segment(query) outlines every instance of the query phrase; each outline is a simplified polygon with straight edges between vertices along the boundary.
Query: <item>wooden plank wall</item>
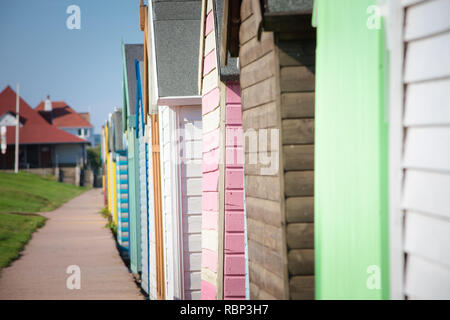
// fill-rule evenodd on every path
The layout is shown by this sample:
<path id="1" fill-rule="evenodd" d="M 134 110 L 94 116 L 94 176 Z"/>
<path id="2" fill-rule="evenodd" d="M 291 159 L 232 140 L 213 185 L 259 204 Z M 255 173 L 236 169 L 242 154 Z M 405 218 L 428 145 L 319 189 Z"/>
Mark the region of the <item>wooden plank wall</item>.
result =
<path id="1" fill-rule="evenodd" d="M 259 34 L 261 15 L 259 0 L 243 0 L 241 7 L 241 25 L 239 34 L 240 48 L 239 56 L 241 69 L 240 78 L 242 106 L 242 121 L 245 143 L 245 183 L 247 222 L 250 293 L 250 299 L 287 299 L 287 262 L 283 223 L 283 188 L 279 162 L 277 170 L 263 174 L 261 170 L 263 166 L 258 162 L 259 156 L 258 149 L 253 149 L 254 145 L 249 142 L 251 134 L 249 130 L 256 134 L 261 129 L 273 129 L 280 128 L 280 123 L 278 79 L 278 57 L 274 42 L 274 34 L 270 32 L 263 32 Z M 277 144 L 273 143 L 268 146 L 269 153 L 274 152 L 276 161 L 279 161 Z M 249 161 L 256 156 L 257 161 Z M 254 135 L 253 140 L 258 138 Z"/>
<path id="2" fill-rule="evenodd" d="M 403 294 L 408 299 L 450 299 L 450 156 L 450 62 L 448 54 L 450 50 L 450 1 L 444 0 L 434 1 L 403 1 L 405 22 L 403 33 L 405 53 L 403 86 L 404 104 L 404 115 L 402 121 L 405 138 L 403 143 L 402 168 L 404 175 L 400 208 L 404 218 L 403 230 L 404 234 L 403 251 L 406 255 Z"/>
<path id="3" fill-rule="evenodd" d="M 282 155 L 284 170 L 284 185 L 286 228 L 286 236 L 288 255 L 289 289 L 291 299 L 314 299 L 314 159 L 314 119 L 315 61 L 315 39 L 307 40 L 297 38 L 295 34 L 277 34 L 277 41 L 280 69 L 281 110 L 282 126 Z"/>
<path id="4" fill-rule="evenodd" d="M 219 183 L 221 177 L 219 168 L 220 156 L 221 152 L 220 147 L 220 121 L 221 117 L 220 95 L 216 55 L 216 43 L 214 27 L 214 21 L 212 1 L 208 0 L 205 13 L 206 17 L 202 19 L 205 21 L 204 34 L 202 36 L 204 41 L 202 87 L 202 160 L 202 256 L 201 289 L 202 299 L 211 300 L 220 299 L 221 295 L 219 284 L 221 281 L 220 259 L 219 255 L 221 255 L 219 246 L 220 226 Z"/>

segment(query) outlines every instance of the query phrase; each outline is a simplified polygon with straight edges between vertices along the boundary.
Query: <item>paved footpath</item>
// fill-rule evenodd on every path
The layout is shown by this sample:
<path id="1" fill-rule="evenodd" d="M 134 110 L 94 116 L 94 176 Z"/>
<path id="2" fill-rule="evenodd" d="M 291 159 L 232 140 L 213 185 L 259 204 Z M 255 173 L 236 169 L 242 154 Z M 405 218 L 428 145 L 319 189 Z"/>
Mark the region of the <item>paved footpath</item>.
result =
<path id="1" fill-rule="evenodd" d="M 42 214 L 48 218 L 44 227 L 35 232 L 19 259 L 0 272 L 0 299 L 143 299 L 139 289 L 122 261 L 116 248 L 114 239 L 109 229 L 105 228 L 106 220 L 98 212 L 102 207 L 103 197 L 100 189 L 93 189 L 73 199 L 54 211 Z M 72 265 L 80 266 L 81 273 L 81 289 L 68 289 L 66 283 L 71 274 L 66 273 L 67 268 Z"/>

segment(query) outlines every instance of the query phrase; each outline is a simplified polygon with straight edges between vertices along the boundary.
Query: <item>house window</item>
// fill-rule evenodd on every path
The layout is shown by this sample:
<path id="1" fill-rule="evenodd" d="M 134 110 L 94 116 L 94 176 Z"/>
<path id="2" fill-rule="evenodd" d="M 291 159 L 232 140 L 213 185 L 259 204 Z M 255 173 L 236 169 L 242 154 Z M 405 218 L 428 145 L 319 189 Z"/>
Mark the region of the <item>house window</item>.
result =
<path id="1" fill-rule="evenodd" d="M 81 129 L 78 129 L 78 136 L 82 136 L 83 134 L 83 129 L 79 128 Z"/>

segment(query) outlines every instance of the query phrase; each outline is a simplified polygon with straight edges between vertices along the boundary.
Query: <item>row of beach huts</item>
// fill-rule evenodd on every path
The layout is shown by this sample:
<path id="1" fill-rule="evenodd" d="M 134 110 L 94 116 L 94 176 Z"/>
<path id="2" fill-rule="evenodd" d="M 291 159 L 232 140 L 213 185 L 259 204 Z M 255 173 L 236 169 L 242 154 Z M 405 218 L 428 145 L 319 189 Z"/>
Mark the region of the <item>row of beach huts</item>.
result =
<path id="1" fill-rule="evenodd" d="M 102 128 L 103 185 L 105 201 L 117 230 L 117 242 L 123 257 L 129 260 L 131 270 L 150 299 L 450 299 L 450 57 L 450 2 L 446 0 L 314 0 L 188 0 L 184 1 L 142 0 L 136 4 L 143 44 L 122 44 L 123 104 L 112 112 Z"/>

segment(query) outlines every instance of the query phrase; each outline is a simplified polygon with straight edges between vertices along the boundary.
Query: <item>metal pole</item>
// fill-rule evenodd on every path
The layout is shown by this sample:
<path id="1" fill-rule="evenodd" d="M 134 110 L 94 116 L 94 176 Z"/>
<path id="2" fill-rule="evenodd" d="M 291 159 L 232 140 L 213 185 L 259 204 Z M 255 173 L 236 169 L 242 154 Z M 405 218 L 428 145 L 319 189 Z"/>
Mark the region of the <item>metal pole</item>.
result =
<path id="1" fill-rule="evenodd" d="M 17 84 L 16 97 L 16 121 L 15 140 L 15 173 L 18 173 L 19 165 L 19 120 L 20 122 L 19 113 L 19 84 Z"/>

